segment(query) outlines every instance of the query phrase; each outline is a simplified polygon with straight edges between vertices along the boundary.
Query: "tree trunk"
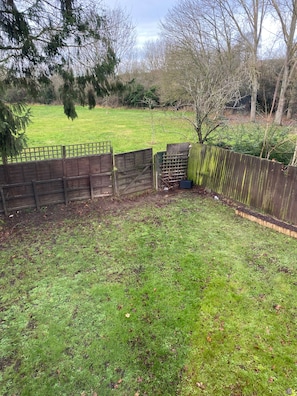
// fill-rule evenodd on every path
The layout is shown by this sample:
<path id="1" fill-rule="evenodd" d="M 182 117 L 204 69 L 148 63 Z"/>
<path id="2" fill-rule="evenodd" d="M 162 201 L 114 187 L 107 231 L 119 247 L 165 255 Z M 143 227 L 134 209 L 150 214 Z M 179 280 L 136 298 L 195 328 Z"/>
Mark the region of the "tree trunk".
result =
<path id="1" fill-rule="evenodd" d="M 202 133 L 202 121 L 200 113 L 199 106 L 198 104 L 195 104 L 195 117 L 196 121 L 195 128 L 197 135 L 198 139 L 198 143 L 203 144 L 204 142 L 203 136 Z"/>
<path id="2" fill-rule="evenodd" d="M 204 142 L 204 140 L 202 134 L 202 127 L 201 123 L 199 124 L 197 124 L 196 127 L 195 127 L 198 139 L 198 143 L 203 144 Z"/>
<path id="3" fill-rule="evenodd" d="M 293 95 L 290 95 L 290 99 L 288 105 L 287 114 L 286 118 L 288 119 L 286 120 L 290 120 L 292 119 L 293 109 L 294 100 L 292 96 Z"/>
<path id="4" fill-rule="evenodd" d="M 295 61 L 290 71 L 289 81 L 289 85 L 288 92 L 289 94 L 287 114 L 287 120 L 291 120 L 293 116 L 294 108 L 295 103 L 296 105 L 296 99 L 297 87 L 295 77 L 296 61 Z"/>
<path id="5" fill-rule="evenodd" d="M 255 122 L 256 120 L 256 111 L 257 105 L 258 87 L 258 79 L 256 74 L 255 74 L 252 79 L 252 83 L 251 100 L 251 105 L 250 116 L 250 120 L 251 122 Z"/>
<path id="6" fill-rule="evenodd" d="M 280 125 L 282 124 L 282 118 L 284 111 L 286 100 L 286 94 L 288 86 L 289 80 L 289 66 L 287 60 L 286 63 L 284 67 L 283 77 L 280 92 L 278 104 L 277 109 L 275 114 L 275 118 L 274 120 L 275 124 Z"/>

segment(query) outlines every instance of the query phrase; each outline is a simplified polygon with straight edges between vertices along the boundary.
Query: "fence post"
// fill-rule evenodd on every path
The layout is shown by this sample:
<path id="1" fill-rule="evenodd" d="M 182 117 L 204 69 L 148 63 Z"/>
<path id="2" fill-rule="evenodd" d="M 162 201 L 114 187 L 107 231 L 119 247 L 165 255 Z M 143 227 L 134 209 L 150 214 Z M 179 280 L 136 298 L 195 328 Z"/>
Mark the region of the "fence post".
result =
<path id="1" fill-rule="evenodd" d="M 161 151 L 163 152 L 157 152 L 154 156 L 154 178 L 155 188 L 157 192 L 161 187 L 161 169 L 163 161 L 163 157 L 165 153 L 166 155 L 166 151 Z"/>
<path id="2" fill-rule="evenodd" d="M 118 190 L 117 181 L 117 174 L 116 161 L 115 156 L 111 147 L 112 163 L 112 179 L 113 191 L 113 195 L 119 196 Z"/>
<path id="3" fill-rule="evenodd" d="M 2 202 L 4 212 L 7 217 L 8 213 L 8 212 L 6 204 L 5 199 L 3 188 L 2 186 L 0 189 L 0 190 Z"/>
<path id="4" fill-rule="evenodd" d="M 36 181 L 34 180 L 32 180 L 32 184 L 34 196 L 36 207 L 38 211 L 40 208 L 40 204 L 37 190 L 36 185 Z"/>
<path id="5" fill-rule="evenodd" d="M 67 183 L 67 178 L 65 177 L 63 177 L 63 184 L 64 200 L 66 206 L 68 203 L 68 198 Z"/>
<path id="6" fill-rule="evenodd" d="M 93 178 L 91 173 L 89 176 L 90 193 L 91 200 L 95 199 L 94 198 L 93 187 Z"/>

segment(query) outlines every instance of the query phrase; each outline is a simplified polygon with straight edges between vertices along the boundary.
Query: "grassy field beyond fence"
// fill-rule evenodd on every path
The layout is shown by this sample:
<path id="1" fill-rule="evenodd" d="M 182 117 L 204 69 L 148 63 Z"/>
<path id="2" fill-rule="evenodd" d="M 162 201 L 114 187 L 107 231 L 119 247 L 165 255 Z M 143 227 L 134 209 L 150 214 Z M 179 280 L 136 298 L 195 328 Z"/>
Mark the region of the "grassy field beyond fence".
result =
<path id="1" fill-rule="evenodd" d="M 8 218 L 2 223 L 0 258 L 1 262 L 0 371 L 0 395 L 68 396 L 151 395 L 174 396 L 279 395 L 296 394 L 297 390 L 297 292 L 297 241 L 281 235 L 235 216 L 234 211 L 219 201 L 199 196 L 195 190 L 168 196 L 163 194 L 121 202 L 111 201 L 90 202 L 45 209 L 39 213 Z"/>
<path id="2" fill-rule="evenodd" d="M 135 150 L 152 147 L 155 152 L 165 150 L 168 143 L 176 143 L 196 140 L 191 127 L 179 118 L 174 111 L 121 109 L 103 108 L 97 108 L 90 110 L 86 107 L 77 107 L 78 118 L 72 121 L 64 115 L 62 106 L 45 106 L 33 105 L 31 108 L 33 117 L 32 121 L 27 130 L 28 142 L 28 146 L 42 146 L 76 144 L 103 141 L 111 141 L 111 142 L 116 153 Z"/>

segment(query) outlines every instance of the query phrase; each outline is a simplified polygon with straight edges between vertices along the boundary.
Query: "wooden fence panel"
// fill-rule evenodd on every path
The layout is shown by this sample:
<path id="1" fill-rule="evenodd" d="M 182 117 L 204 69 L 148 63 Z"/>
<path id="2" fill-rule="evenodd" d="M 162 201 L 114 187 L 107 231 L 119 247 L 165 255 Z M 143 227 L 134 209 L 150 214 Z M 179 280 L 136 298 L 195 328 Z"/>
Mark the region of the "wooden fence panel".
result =
<path id="1" fill-rule="evenodd" d="M 143 150 L 115 155 L 115 193 L 118 195 L 122 195 L 146 191 L 153 189 L 153 160 L 152 149 L 147 149 Z"/>
<path id="2" fill-rule="evenodd" d="M 111 195 L 113 194 L 112 175 L 113 163 L 111 154 L 105 154 L 98 156 L 94 156 L 73 158 L 65 160 L 65 176 L 67 179 L 67 187 L 69 200 L 85 199 Z"/>
<path id="3" fill-rule="evenodd" d="M 297 167 L 285 167 L 280 163 L 247 155 L 236 153 L 216 147 L 196 144 L 192 148 L 190 152 L 188 168 L 188 178 L 192 180 L 195 184 L 207 187 L 220 194 L 222 194 L 251 207 L 269 214 L 279 219 L 290 223 L 297 224 Z"/>
<path id="4" fill-rule="evenodd" d="M 34 191 L 33 186 L 31 181 L 26 183 L 19 183 L 9 185 L 5 185 L 1 186 L 1 199 L 0 206 L 1 212 L 4 212 L 6 214 L 13 210 L 19 210 L 27 208 L 32 208 L 36 207 L 36 202 L 34 196 Z"/>
<path id="5" fill-rule="evenodd" d="M 62 203 L 66 204 L 71 201 L 91 199 L 115 194 L 127 194 L 147 191 L 153 189 L 153 171 L 152 148 L 113 156 L 112 152 L 94 155 L 70 158 L 68 152 L 68 158 L 55 159 L 32 162 L 24 162 L 0 165 L 0 212 L 8 213 L 26 208 L 40 208 L 51 204 Z M 81 150 L 76 146 L 73 150 Z"/>
<path id="6" fill-rule="evenodd" d="M 66 203 L 64 187 L 63 182 L 63 178 L 56 179 L 46 180 L 41 180 L 33 182 L 34 190 L 34 195 L 36 203 L 36 207 L 38 208 L 53 204 Z"/>
<path id="7" fill-rule="evenodd" d="M 18 163 L 8 164 L 0 166 L 0 212 L 8 213 L 12 211 L 19 210 L 26 208 L 38 208 L 52 204 L 63 203 L 78 200 L 83 200 L 112 195 L 113 191 L 112 174 L 113 176 L 113 164 L 112 153 L 107 154 L 94 155 L 87 157 L 67 158 L 24 163 Z"/>
<path id="8" fill-rule="evenodd" d="M 284 198 L 283 202 L 283 207 L 281 208 L 281 212 L 283 216 L 287 216 L 289 218 L 296 219 L 297 215 L 297 171 L 296 167 L 289 167 L 288 169 L 283 172 L 284 176 L 286 180 L 283 196 L 286 197 L 290 197 L 290 201 L 289 199 L 285 200 Z M 297 225 L 297 221 L 293 223 Z"/>

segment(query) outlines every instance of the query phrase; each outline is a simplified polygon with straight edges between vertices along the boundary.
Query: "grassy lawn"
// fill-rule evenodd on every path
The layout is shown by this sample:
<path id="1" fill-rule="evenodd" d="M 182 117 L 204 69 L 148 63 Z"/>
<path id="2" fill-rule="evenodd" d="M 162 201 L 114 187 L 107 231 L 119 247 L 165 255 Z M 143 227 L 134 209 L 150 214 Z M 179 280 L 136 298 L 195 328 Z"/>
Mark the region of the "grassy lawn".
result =
<path id="1" fill-rule="evenodd" d="M 46 209 L 40 213 L 16 215 L 3 221 L 0 254 L 1 265 L 0 368 L 0 395 L 17 395 L 79 395 L 171 396 L 216 395 L 294 395 L 297 390 L 297 329 L 296 325 L 297 303 L 297 241 L 237 217 L 232 209 L 215 200 L 199 195 L 193 190 L 166 196 L 162 194 L 126 201 L 111 201 L 110 209 L 101 209 L 101 200 Z"/>
<path id="2" fill-rule="evenodd" d="M 43 106 L 33 105 L 31 108 L 33 117 L 33 121 L 29 126 L 27 130 L 28 142 L 28 146 L 41 146 L 75 144 L 102 141 L 111 141 L 114 149 L 115 153 L 137 150 L 153 147 L 155 152 L 165 150 L 167 143 L 176 143 L 196 140 L 195 136 L 190 126 L 179 118 L 171 111 L 160 111 L 102 108 L 98 107 L 90 111 L 87 107 L 77 107 L 78 118 L 73 121 L 70 120 L 64 115 L 62 106 Z"/>
<path id="3" fill-rule="evenodd" d="M 62 106 L 32 105 L 32 122 L 27 129 L 28 147 L 88 143 L 102 141 L 111 141 L 115 153 L 128 152 L 152 147 L 154 152 L 166 150 L 167 143 L 197 142 L 197 137 L 192 126 L 185 119 L 185 115 L 193 119 L 193 114 L 168 110 L 160 110 L 113 108 L 105 108 L 97 107 L 91 111 L 86 107 L 77 106 L 78 118 L 73 121 L 69 120 L 64 114 Z M 257 124 L 251 123 L 243 115 L 236 118 L 225 119 L 226 127 L 217 129 L 209 138 L 208 143 L 218 143 L 232 146 L 236 151 L 257 155 L 260 155 L 261 148 L 266 126 L 260 118 Z M 272 125 L 269 129 L 270 138 L 278 130 L 278 134 L 285 131 L 287 127 L 277 128 Z"/>

